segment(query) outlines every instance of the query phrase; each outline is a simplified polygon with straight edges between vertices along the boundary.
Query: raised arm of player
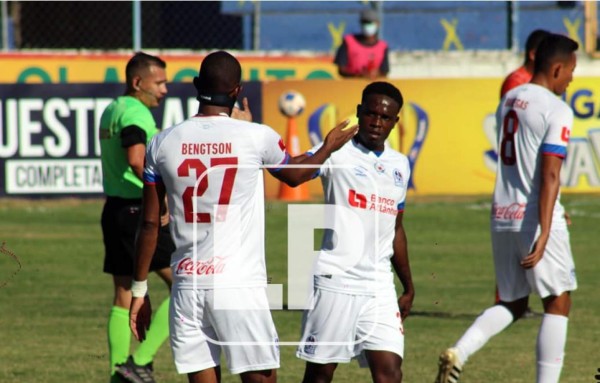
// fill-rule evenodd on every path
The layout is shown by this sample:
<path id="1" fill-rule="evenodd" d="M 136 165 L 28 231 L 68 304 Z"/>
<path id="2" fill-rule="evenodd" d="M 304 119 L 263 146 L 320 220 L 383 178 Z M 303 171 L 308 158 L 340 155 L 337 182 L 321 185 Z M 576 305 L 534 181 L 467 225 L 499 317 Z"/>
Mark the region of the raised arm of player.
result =
<path id="1" fill-rule="evenodd" d="M 158 236 L 161 224 L 161 212 L 165 209 L 164 205 L 165 197 L 165 188 L 162 180 L 158 180 L 154 183 L 145 183 L 143 190 L 143 209 L 142 213 L 143 219 L 136 243 L 134 273 L 133 277 L 134 281 L 140 282 L 147 281 L 151 261 L 156 248 Z M 130 327 L 137 340 L 143 341 L 149 328 L 152 311 L 149 297 L 147 294 L 143 297 L 132 297 L 130 312 Z"/>
<path id="2" fill-rule="evenodd" d="M 560 187 L 560 174 L 563 158 L 551 155 L 543 155 L 542 158 L 541 184 L 538 213 L 540 225 L 540 234 L 536 241 L 530 254 L 523 258 L 521 262 L 522 267 L 527 269 L 532 268 L 542 259 L 549 236 L 552 222 L 554 207 Z"/>
<path id="3" fill-rule="evenodd" d="M 242 98 L 242 103 L 243 109 L 240 108 L 236 105 L 232 108 L 231 117 L 235 119 L 244 121 L 251 122 L 253 121 L 253 117 L 250 109 L 247 97 Z"/>
<path id="4" fill-rule="evenodd" d="M 407 240 L 406 234 L 403 225 L 403 212 L 398 212 L 395 225 L 395 236 L 393 242 L 393 255 L 391 259 L 391 262 L 398 277 L 404 289 L 398 300 L 398 305 L 400 309 L 402 321 L 404 321 L 409 314 L 413 303 L 415 292 L 412 279 L 408 255 Z"/>
<path id="5" fill-rule="evenodd" d="M 350 120 L 345 120 L 339 124 L 329 132 L 324 141 L 323 145 L 311 156 L 304 154 L 291 158 L 287 165 L 295 165 L 290 167 L 284 167 L 275 172 L 271 172 L 276 178 L 290 186 L 294 187 L 312 179 L 318 167 L 324 163 L 331 154 L 339 149 L 351 139 L 358 131 L 358 124 L 347 128 Z"/>
<path id="6" fill-rule="evenodd" d="M 269 172 L 276 178 L 290 186 L 294 187 L 312 179 L 318 166 L 324 163 L 331 154 L 340 148 L 354 136 L 358 131 L 358 125 L 348 127 L 350 120 L 344 120 L 328 133 L 321 148 L 312 156 L 302 154 L 291 158 L 286 165 L 297 165 L 293 167 L 285 167 L 273 172 Z M 252 122 L 252 116 L 248 101 L 245 96 L 242 101 L 243 103 L 243 111 L 236 107 L 232 109 L 231 118 Z M 298 165 L 309 165 L 304 167 Z"/>

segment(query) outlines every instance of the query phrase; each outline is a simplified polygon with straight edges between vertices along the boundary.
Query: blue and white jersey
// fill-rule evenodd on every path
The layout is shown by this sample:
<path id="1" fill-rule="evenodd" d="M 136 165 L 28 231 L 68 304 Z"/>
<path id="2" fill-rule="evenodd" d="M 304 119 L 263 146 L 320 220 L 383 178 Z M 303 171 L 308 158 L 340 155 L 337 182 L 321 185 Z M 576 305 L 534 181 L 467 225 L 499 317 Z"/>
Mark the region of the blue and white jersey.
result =
<path id="1" fill-rule="evenodd" d="M 161 178 L 166 188 L 172 235 L 176 249 L 171 259 L 174 281 L 178 288 L 248 287 L 266 285 L 264 237 L 264 201 L 263 166 L 276 167 L 287 162 L 289 157 L 280 136 L 268 126 L 236 120 L 225 116 L 195 116 L 156 135 L 147 147 L 144 181 L 151 184 Z"/>
<path id="2" fill-rule="evenodd" d="M 573 113 L 570 107 L 552 92 L 541 86 L 529 83 L 509 91 L 501 101 L 496 113 L 498 132 L 498 151 L 499 155 L 491 218 L 492 230 L 505 231 L 536 230 L 539 224 L 539 199 L 541 184 L 541 168 L 542 156 L 548 155 L 566 158 L 567 146 L 573 122 Z M 559 200 L 559 193 L 554 207 L 552 228 L 565 228 L 564 209 Z"/>
<path id="3" fill-rule="evenodd" d="M 394 293 L 393 274 L 390 259 L 393 254 L 393 240 L 395 236 L 395 223 L 398 212 L 403 212 L 410 175 L 410 169 L 407 157 L 387 146 L 384 151 L 377 153 L 366 148 L 352 139 L 339 150 L 333 153 L 321 167 L 319 173 L 323 186 L 325 203 L 335 205 L 345 211 L 326 218 L 331 221 L 325 226 L 334 230 L 325 230 L 322 245 L 314 274 L 315 286 L 327 290 L 355 294 L 372 294 L 376 292 L 386 291 Z M 319 145 L 308 151 L 313 154 L 318 149 Z"/>

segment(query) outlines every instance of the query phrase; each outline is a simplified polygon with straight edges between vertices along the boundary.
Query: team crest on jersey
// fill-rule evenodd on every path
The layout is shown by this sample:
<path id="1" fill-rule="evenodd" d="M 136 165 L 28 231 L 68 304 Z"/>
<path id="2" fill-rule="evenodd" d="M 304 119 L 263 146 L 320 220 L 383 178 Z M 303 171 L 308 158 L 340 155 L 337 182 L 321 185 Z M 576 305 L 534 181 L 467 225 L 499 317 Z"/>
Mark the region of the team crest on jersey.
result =
<path id="1" fill-rule="evenodd" d="M 316 339 L 313 335 L 309 335 L 306 339 L 305 343 L 312 343 L 310 344 L 305 344 L 304 347 L 304 353 L 308 355 L 314 355 L 316 350 Z"/>
<path id="2" fill-rule="evenodd" d="M 404 186 L 404 183 L 403 178 L 401 173 L 398 169 L 394 169 L 393 173 L 395 185 L 400 187 Z"/>
<path id="3" fill-rule="evenodd" d="M 381 174 L 385 172 L 385 168 L 382 163 L 378 162 L 376 162 L 374 166 L 374 167 L 377 172 Z"/>
<path id="4" fill-rule="evenodd" d="M 354 170 L 355 176 L 364 177 L 368 176 L 367 175 L 367 169 L 361 166 L 358 166 L 354 168 Z"/>

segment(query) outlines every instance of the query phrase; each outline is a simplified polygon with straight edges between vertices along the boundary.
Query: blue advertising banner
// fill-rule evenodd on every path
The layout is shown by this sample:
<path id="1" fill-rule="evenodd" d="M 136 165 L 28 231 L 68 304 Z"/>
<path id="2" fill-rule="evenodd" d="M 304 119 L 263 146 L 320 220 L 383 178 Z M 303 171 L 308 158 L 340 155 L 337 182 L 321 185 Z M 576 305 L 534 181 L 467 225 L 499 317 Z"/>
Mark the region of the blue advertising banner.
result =
<path id="1" fill-rule="evenodd" d="M 124 84 L 22 84 L 0 85 L 0 196 L 33 197 L 99 196 L 103 193 L 98 131 L 100 118 L 103 111 L 113 98 L 123 94 Z M 188 83 L 174 83 L 168 85 L 169 94 L 161 105 L 152 111 L 158 127 L 163 130 L 197 113 L 198 107 L 193 86 Z M 248 97 L 255 122 L 262 122 L 262 88 L 259 82 L 244 83 L 242 95 Z"/>

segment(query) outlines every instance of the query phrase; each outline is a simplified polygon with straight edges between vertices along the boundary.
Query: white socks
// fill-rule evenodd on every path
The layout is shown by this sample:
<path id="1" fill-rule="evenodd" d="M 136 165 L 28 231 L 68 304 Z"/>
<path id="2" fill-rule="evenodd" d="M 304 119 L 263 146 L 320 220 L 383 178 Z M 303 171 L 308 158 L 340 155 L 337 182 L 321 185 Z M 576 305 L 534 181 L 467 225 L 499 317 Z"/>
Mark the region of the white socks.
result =
<path id="1" fill-rule="evenodd" d="M 492 337 L 499 333 L 507 327 L 513 322 L 513 315 L 507 308 L 501 305 L 495 305 L 484 311 L 458 341 L 455 346 L 458 350 L 458 355 L 461 365 L 465 364 L 470 356 L 479 350 Z"/>
<path id="2" fill-rule="evenodd" d="M 558 383 L 563 363 L 567 332 L 568 318 L 564 316 L 551 314 L 544 314 L 538 335 L 536 351 L 537 359 L 537 383 Z"/>
<path id="3" fill-rule="evenodd" d="M 537 383 L 558 383 L 563 364 L 565 346 L 567 335 L 568 318 L 562 315 L 544 314 L 538 335 L 536 351 L 537 359 Z M 485 345 L 489 339 L 502 331 L 512 323 L 513 317 L 510 311 L 501 305 L 496 305 L 484 311 L 458 341 L 454 347 L 458 350 L 458 357 L 461 365 L 467 362 L 468 358 Z"/>

